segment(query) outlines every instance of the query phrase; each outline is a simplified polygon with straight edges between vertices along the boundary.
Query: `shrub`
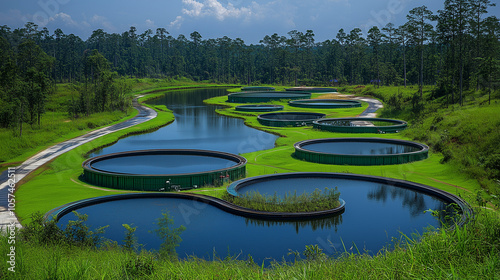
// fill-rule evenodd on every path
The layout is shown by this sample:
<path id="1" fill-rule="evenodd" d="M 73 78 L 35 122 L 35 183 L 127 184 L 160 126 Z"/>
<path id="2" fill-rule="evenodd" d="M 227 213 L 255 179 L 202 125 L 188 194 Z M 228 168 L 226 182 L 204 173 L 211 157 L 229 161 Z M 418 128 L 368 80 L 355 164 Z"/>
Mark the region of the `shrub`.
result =
<path id="1" fill-rule="evenodd" d="M 90 230 L 88 226 L 84 223 L 88 220 L 88 215 L 84 214 L 82 215 L 75 211 L 72 212 L 77 216 L 77 221 L 69 221 L 64 230 L 63 233 L 67 241 L 72 244 L 76 245 L 85 246 L 96 247 L 100 246 L 103 242 L 102 234 L 108 226 L 101 227 L 95 230 L 95 232 Z"/>
<path id="2" fill-rule="evenodd" d="M 128 276 L 137 277 L 150 275 L 154 272 L 156 263 L 155 260 L 154 255 L 147 251 L 144 251 L 136 255 L 135 253 L 129 256 L 125 263 L 124 267 L 125 273 Z"/>
<path id="3" fill-rule="evenodd" d="M 183 239 L 179 236 L 186 228 L 182 225 L 177 228 L 172 228 L 174 221 L 170 216 L 169 212 L 165 211 L 162 215 L 157 221 L 158 229 L 155 230 L 155 232 L 163 241 L 160 247 L 159 253 L 161 258 L 173 261 L 177 260 L 177 254 L 175 248 L 179 246 L 179 244 Z"/>
<path id="4" fill-rule="evenodd" d="M 45 221 L 43 214 L 40 212 L 35 212 L 30 216 L 31 222 L 20 229 L 20 234 L 21 238 L 25 241 L 31 242 L 39 244 L 56 244 L 64 242 L 64 235 L 61 229 L 57 226 L 57 222 L 53 219 L 49 221 Z"/>

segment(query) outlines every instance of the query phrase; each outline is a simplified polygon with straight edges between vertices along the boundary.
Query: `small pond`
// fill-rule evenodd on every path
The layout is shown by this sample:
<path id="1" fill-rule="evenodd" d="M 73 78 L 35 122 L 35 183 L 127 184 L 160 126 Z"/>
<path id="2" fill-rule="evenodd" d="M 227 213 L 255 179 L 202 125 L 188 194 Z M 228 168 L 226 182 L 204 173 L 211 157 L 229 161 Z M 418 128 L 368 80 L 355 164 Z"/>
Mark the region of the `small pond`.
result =
<path id="1" fill-rule="evenodd" d="M 399 144 L 389 143 L 363 142 L 348 141 L 344 142 L 331 142 L 315 143 L 301 146 L 303 148 L 312 151 L 323 153 L 341 154 L 360 155 L 373 155 L 396 154 L 415 152 L 421 150 L 420 148 L 413 146 Z"/>

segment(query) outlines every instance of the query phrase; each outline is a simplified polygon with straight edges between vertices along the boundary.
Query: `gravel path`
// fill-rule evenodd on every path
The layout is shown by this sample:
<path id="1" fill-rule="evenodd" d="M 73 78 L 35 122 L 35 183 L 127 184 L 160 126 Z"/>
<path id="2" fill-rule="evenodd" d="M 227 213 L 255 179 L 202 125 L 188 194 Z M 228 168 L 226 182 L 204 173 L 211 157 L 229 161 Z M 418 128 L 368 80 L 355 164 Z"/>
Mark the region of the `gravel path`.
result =
<path id="1" fill-rule="evenodd" d="M 376 118 L 376 111 L 382 108 L 383 108 L 383 106 L 382 102 L 376 99 L 365 97 L 353 97 L 352 99 L 364 101 L 368 103 L 369 105 L 367 109 L 361 113 L 358 117 Z"/>

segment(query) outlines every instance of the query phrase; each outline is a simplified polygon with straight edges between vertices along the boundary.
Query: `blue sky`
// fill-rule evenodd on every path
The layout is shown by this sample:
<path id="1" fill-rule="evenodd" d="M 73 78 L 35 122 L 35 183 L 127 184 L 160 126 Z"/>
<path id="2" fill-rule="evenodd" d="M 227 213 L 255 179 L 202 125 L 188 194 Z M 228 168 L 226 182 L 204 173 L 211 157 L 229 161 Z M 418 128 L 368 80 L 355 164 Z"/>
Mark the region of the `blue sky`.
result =
<path id="1" fill-rule="evenodd" d="M 66 34 L 73 33 L 86 40 L 94 30 L 101 28 L 110 33 L 121 33 L 128 30 L 130 26 L 135 26 L 140 34 L 149 28 L 154 31 L 159 27 L 165 28 L 174 38 L 183 33 L 188 39 L 191 32 L 198 31 L 204 39 L 226 36 L 233 38 L 242 38 L 247 44 L 259 42 L 264 36 L 276 33 L 283 35 L 292 30 L 298 30 L 304 32 L 309 29 L 314 30 L 316 42 L 334 38 L 341 27 L 348 32 L 358 26 L 365 33 L 373 24 L 382 27 L 390 21 L 397 26 L 404 23 L 409 10 L 415 7 L 425 5 L 434 12 L 443 8 L 443 1 L 431 0 L 259 0 L 101 0 L 9 0 L 2 0 L 0 4 L 0 25 L 7 25 L 13 28 L 22 27 L 26 21 L 32 21 L 43 27 L 47 27 L 51 33 L 57 28 L 61 28 Z M 500 18 L 498 6 L 489 9 L 490 13 Z"/>

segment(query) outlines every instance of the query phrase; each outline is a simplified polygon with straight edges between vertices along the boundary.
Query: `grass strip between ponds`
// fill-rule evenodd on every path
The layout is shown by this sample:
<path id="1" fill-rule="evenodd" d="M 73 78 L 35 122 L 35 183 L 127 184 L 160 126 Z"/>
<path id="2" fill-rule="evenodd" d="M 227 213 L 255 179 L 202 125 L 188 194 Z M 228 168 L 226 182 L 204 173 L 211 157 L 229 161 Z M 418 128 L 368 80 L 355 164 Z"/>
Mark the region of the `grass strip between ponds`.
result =
<path id="1" fill-rule="evenodd" d="M 243 193 L 238 196 L 231 195 L 227 192 L 223 194 L 222 199 L 242 207 L 260 211 L 271 212 L 284 212 L 295 213 L 320 211 L 333 209 L 340 206 L 339 198 L 340 194 L 337 188 L 326 188 L 322 191 L 317 188 L 311 193 L 305 193 L 298 195 L 296 191 L 294 193 L 290 192 L 287 193 L 283 196 L 279 196 L 275 191 L 274 195 L 262 194 L 256 191 Z"/>

